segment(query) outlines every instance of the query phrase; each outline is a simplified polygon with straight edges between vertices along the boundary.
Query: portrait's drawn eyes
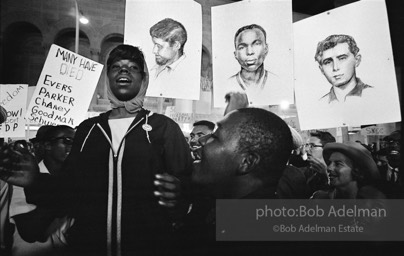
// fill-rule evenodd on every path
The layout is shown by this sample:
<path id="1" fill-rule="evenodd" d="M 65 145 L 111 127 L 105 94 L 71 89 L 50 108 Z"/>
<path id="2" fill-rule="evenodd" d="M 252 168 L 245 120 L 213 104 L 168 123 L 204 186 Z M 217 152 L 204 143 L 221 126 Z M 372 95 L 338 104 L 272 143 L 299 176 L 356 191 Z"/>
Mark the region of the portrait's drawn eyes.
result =
<path id="1" fill-rule="evenodd" d="M 347 59 L 347 56 L 345 55 L 343 56 L 341 56 L 337 59 L 342 60 L 343 60 Z"/>
<path id="2" fill-rule="evenodd" d="M 323 65 L 329 65 L 333 62 L 330 60 L 325 60 L 321 63 L 323 63 Z"/>
<path id="3" fill-rule="evenodd" d="M 155 48 L 156 46 L 158 50 L 161 50 L 162 48 L 162 46 L 158 44 L 155 44 Z"/>
<path id="4" fill-rule="evenodd" d="M 237 48 L 237 50 L 243 50 L 245 47 L 245 45 L 239 45 Z"/>
<path id="5" fill-rule="evenodd" d="M 262 45 L 262 42 L 260 41 L 256 41 L 255 40 L 254 45 L 258 46 Z"/>

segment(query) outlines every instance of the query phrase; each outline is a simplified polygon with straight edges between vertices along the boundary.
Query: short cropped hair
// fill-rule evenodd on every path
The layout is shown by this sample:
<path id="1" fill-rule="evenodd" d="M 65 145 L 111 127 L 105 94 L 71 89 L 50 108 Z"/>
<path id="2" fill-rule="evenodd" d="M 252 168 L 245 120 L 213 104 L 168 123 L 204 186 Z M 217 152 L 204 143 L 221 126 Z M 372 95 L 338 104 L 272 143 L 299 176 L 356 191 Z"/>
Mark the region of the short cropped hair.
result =
<path id="1" fill-rule="evenodd" d="M 336 142 L 336 141 L 335 137 L 328 132 L 324 131 L 316 130 L 312 132 L 310 132 L 310 136 L 312 137 L 316 137 L 320 139 L 322 145 L 325 146 L 327 143 Z"/>
<path id="2" fill-rule="evenodd" d="M 242 27 L 238 29 L 235 35 L 234 40 L 234 44 L 236 48 L 236 40 L 237 38 L 240 33 L 246 30 L 257 29 L 261 30 L 263 32 L 265 41 L 266 41 L 266 32 L 263 27 L 259 26 L 261 25 L 254 24 L 250 24 L 252 25 L 247 25 Z"/>
<path id="3" fill-rule="evenodd" d="M 209 129 L 213 131 L 215 127 L 215 124 L 213 122 L 206 120 L 202 120 L 194 122 L 193 127 L 200 125 L 207 126 Z"/>
<path id="4" fill-rule="evenodd" d="M 273 113 L 259 108 L 243 108 L 236 110 L 241 114 L 246 117 L 245 120 L 239 123 L 236 128 L 236 132 L 240 135 L 240 138 L 237 149 L 239 153 L 252 153 L 260 156 L 259 168 L 263 171 L 260 172 L 263 178 L 275 183 L 277 183 L 285 167 L 293 147 L 293 139 L 288 125 L 280 117 Z"/>
<path id="5" fill-rule="evenodd" d="M 109 72 L 112 64 L 120 60 L 129 60 L 135 62 L 139 67 L 141 71 L 142 76 L 142 80 L 145 76 L 145 69 L 144 71 L 145 61 L 144 56 L 142 51 L 137 47 L 136 47 L 129 45 L 121 44 L 114 48 L 110 53 L 107 60 L 107 72 Z"/>
<path id="6" fill-rule="evenodd" d="M 347 43 L 349 47 L 350 52 L 354 54 L 356 57 L 357 53 L 358 55 L 359 49 L 353 37 L 348 35 L 341 34 L 339 35 L 331 35 L 326 38 L 318 43 L 315 55 L 315 61 L 320 62 L 324 51 L 333 48 L 338 44 L 343 43 Z"/>
<path id="7" fill-rule="evenodd" d="M 179 50 L 180 54 L 182 55 L 185 44 L 187 41 L 187 32 L 184 26 L 179 22 L 170 18 L 165 18 L 154 25 L 150 28 L 149 32 L 151 37 L 159 38 L 164 40 L 165 41 L 169 42 L 170 46 L 171 46 L 177 41 L 179 42 L 181 46 Z"/>

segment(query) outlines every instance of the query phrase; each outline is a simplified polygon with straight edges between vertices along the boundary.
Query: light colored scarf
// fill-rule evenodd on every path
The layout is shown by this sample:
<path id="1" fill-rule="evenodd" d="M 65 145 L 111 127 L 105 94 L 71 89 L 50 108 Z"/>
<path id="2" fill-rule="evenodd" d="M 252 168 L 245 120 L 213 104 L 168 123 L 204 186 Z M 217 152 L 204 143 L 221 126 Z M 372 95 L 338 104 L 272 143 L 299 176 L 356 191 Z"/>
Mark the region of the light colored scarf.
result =
<path id="1" fill-rule="evenodd" d="M 144 68 L 145 74 L 145 76 L 142 82 L 141 87 L 138 93 L 135 97 L 128 101 L 122 101 L 116 98 L 116 97 L 112 92 L 108 81 L 107 92 L 108 98 L 110 101 L 112 109 L 116 108 L 120 108 L 124 107 L 128 113 L 135 113 L 141 110 L 143 106 L 144 99 L 148 86 L 149 80 L 149 76 L 146 64 Z"/>

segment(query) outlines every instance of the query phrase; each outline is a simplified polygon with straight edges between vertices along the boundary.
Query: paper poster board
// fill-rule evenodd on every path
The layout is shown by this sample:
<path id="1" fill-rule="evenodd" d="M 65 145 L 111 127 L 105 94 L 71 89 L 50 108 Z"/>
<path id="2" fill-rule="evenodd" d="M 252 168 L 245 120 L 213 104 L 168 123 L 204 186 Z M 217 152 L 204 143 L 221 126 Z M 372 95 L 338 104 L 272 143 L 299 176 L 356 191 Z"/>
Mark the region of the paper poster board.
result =
<path id="1" fill-rule="evenodd" d="M 193 1 L 185 0 L 170 1 L 144 0 L 126 0 L 125 19 L 124 43 L 140 47 L 145 56 L 149 71 L 149 84 L 146 96 L 184 99 L 195 100 L 199 100 L 200 86 L 201 59 L 202 43 L 202 12 L 200 4 Z M 179 40 L 174 40 L 174 44 L 170 45 L 165 41 L 165 32 L 174 31 L 185 30 L 179 28 L 179 22 L 186 31 L 180 35 L 182 42 L 185 34 L 187 39 L 185 43 L 179 43 Z M 168 25 L 164 25 L 155 33 L 162 37 L 153 40 L 149 32 L 152 27 L 166 18 L 173 20 L 176 24 L 175 29 L 171 30 Z M 181 54 L 181 44 L 184 47 Z"/>
<path id="2" fill-rule="evenodd" d="M 293 91 L 293 45 L 292 22 L 292 1 L 264 1 L 256 0 L 254 1 L 242 1 L 230 4 L 212 7 L 212 42 L 213 66 L 214 107 L 225 107 L 225 94 L 229 91 L 246 91 L 251 106 L 258 105 L 278 105 L 286 100 L 290 104 L 294 104 Z M 252 35 L 251 29 L 241 32 L 236 39 L 237 43 L 235 47 L 235 35 L 239 29 L 252 24 L 259 25 L 266 33 L 266 46 L 258 34 Z M 244 82 L 253 76 L 253 72 L 258 73 L 258 82 L 250 84 Z M 242 33 L 245 39 L 241 40 Z M 263 68 L 258 67 L 263 63 Z"/>
<path id="3" fill-rule="evenodd" d="M 101 73 L 103 65 L 63 48 L 56 45 L 52 45 L 49 52 L 34 93 L 29 105 L 26 118 L 35 123 L 43 125 L 66 125 L 75 127 L 86 118 L 87 112 L 89 106 Z"/>
<path id="4" fill-rule="evenodd" d="M 7 117 L 6 121 L 2 124 L 0 124 L 0 137 L 25 137 L 25 126 L 26 122 L 25 119 L 27 100 L 28 84 L 0 84 L 0 105 L 5 109 L 7 113 Z"/>
<path id="5" fill-rule="evenodd" d="M 381 123 L 400 122 L 401 118 L 399 101 L 386 8 L 384 1 L 358 1 L 294 23 L 295 69 L 295 94 L 300 126 L 302 130 L 348 126 L 356 126 Z M 347 35 L 354 40 L 359 50 L 356 55 L 349 50 L 348 42 L 338 44 L 331 48 L 329 43 L 324 44 L 324 54 L 318 56 L 322 65 L 315 61 L 316 50 L 318 43 L 328 37 L 337 38 L 333 35 Z M 348 96 L 338 96 L 349 92 Z"/>
<path id="6" fill-rule="evenodd" d="M 165 113 L 166 116 L 171 118 L 173 120 L 178 123 L 192 123 L 194 118 L 193 117 L 193 113 L 177 112 L 174 106 L 170 106 L 166 108 Z"/>
<path id="7" fill-rule="evenodd" d="M 179 110 L 174 106 L 167 106 L 164 113 L 167 117 L 169 117 L 179 124 L 183 123 L 184 124 L 188 124 L 192 125 L 194 122 L 202 120 L 208 120 L 214 122 L 214 123 L 224 118 L 222 114 L 215 113 L 207 114 L 192 113 L 186 112 L 182 112 Z"/>

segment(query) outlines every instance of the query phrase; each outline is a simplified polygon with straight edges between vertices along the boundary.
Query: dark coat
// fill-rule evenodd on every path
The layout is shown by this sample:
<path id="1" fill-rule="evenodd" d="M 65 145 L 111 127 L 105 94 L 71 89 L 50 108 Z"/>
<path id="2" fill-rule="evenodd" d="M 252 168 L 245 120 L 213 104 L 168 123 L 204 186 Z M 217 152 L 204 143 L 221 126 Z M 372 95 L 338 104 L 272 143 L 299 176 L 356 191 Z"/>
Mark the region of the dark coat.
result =
<path id="1" fill-rule="evenodd" d="M 52 201 L 68 202 L 70 215 L 76 219 L 75 223 L 68 233 L 68 240 L 74 252 L 83 252 L 86 256 L 90 252 L 94 255 L 106 255 L 107 251 L 122 251 L 123 255 L 130 255 L 135 252 L 139 255 L 165 255 L 166 251 L 172 251 L 168 247 L 176 241 L 172 228 L 172 220 L 167 210 L 158 204 L 158 200 L 153 193 L 156 189 L 153 183 L 155 174 L 166 172 L 175 175 L 186 183 L 190 174 L 192 161 L 189 147 L 179 126 L 172 120 L 162 115 L 150 113 L 143 109 L 138 114 L 128 130 L 126 137 L 118 152 L 112 153 L 111 144 L 111 133 L 108 123 L 109 112 L 82 122 L 77 130 L 71 152 L 66 160 L 63 179 L 58 181 L 59 193 L 54 193 L 53 199 L 48 197 L 48 204 Z M 152 127 L 151 131 L 146 131 L 145 122 Z"/>

